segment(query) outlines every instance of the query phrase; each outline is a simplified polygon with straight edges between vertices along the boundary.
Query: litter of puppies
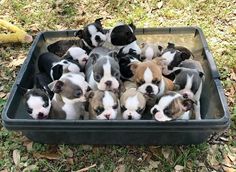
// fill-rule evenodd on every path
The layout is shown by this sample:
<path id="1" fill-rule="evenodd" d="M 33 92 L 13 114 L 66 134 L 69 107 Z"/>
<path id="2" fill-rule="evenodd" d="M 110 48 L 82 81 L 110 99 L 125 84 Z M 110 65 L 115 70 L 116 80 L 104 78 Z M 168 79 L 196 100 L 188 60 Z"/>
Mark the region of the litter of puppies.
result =
<path id="1" fill-rule="evenodd" d="M 157 43 L 141 42 L 136 38 L 135 31 L 136 28 L 134 24 L 129 24 L 119 23 L 111 29 L 107 31 L 103 28 L 101 22 L 102 18 L 98 18 L 94 23 L 89 24 L 82 29 L 73 34 L 79 37 L 79 40 L 60 40 L 47 46 L 48 52 L 43 53 L 38 57 L 37 64 L 39 73 L 35 73 L 35 79 L 34 88 L 29 89 L 25 89 L 25 106 L 29 115 L 34 119 L 42 119 L 103 120 L 126 120 L 155 119 L 162 122 L 179 119 L 183 119 L 187 120 L 192 119 L 201 120 L 200 107 L 200 100 L 203 84 L 205 80 L 203 68 L 199 62 L 195 60 L 194 55 L 190 50 L 185 47 L 178 46 L 170 42 L 164 46 Z M 104 46 L 109 43 L 112 48 Z"/>

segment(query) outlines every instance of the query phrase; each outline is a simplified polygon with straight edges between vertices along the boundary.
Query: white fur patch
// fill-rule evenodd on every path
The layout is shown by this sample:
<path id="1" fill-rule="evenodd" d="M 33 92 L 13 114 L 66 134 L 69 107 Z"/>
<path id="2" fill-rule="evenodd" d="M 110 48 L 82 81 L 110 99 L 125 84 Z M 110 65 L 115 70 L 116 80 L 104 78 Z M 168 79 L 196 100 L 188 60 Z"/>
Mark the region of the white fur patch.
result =
<path id="1" fill-rule="evenodd" d="M 100 32 L 99 33 L 97 29 L 94 25 L 90 25 L 89 27 L 88 25 L 88 30 L 91 35 L 91 39 L 93 46 L 98 47 L 96 46 L 100 46 L 105 42 L 106 38 L 106 35 Z M 95 38 L 97 36 L 98 36 L 100 37 L 102 42 L 98 43 Z"/>
<path id="2" fill-rule="evenodd" d="M 139 103 L 137 95 L 130 97 L 128 97 L 125 103 L 125 107 L 130 110 L 137 110 L 138 108 Z"/>
<path id="3" fill-rule="evenodd" d="M 169 63 L 170 64 L 173 60 L 176 53 L 176 51 L 172 53 L 169 51 L 165 52 L 162 56 L 162 59 L 163 57 L 166 61 L 168 66 Z"/>
<path id="4" fill-rule="evenodd" d="M 92 70 L 90 77 L 89 76 L 89 81 L 88 82 L 91 87 L 92 90 L 97 90 L 97 84 L 98 84 L 95 80 L 93 75 L 94 75 Z"/>
<path id="5" fill-rule="evenodd" d="M 128 54 L 130 49 L 131 49 L 135 50 L 136 54 L 141 54 L 141 50 L 136 41 L 133 41 L 133 42 L 125 46 L 124 45 L 123 52 L 124 54 Z"/>
<path id="6" fill-rule="evenodd" d="M 44 116 L 48 116 L 48 115 L 50 111 L 51 106 L 51 102 L 49 98 L 48 100 L 49 100 L 48 104 L 49 103 L 48 107 L 44 108 L 46 107 L 43 107 L 43 106 L 45 103 L 42 98 L 43 97 L 38 96 L 34 96 L 30 95 L 30 96 L 26 103 L 27 103 L 28 107 L 32 109 L 32 114 L 29 115 L 31 116 L 35 119 L 39 118 L 38 117 L 38 114 L 41 113 L 45 114 L 44 115 Z"/>
<path id="7" fill-rule="evenodd" d="M 154 52 L 153 48 L 149 47 L 148 46 L 145 52 L 145 56 L 147 60 L 152 60 L 154 56 Z"/>
<path id="8" fill-rule="evenodd" d="M 77 106 L 73 103 L 67 103 L 69 102 L 65 103 L 63 107 L 62 106 L 62 110 L 66 113 L 66 119 L 79 119 L 78 113 L 75 109 L 75 106 Z"/>
<path id="9" fill-rule="evenodd" d="M 73 60 L 77 60 L 82 67 L 84 67 L 86 63 L 87 59 L 88 61 L 88 56 L 86 52 L 86 51 L 79 47 L 72 47 L 68 49 L 69 54 L 70 54 L 73 59 Z"/>
<path id="10" fill-rule="evenodd" d="M 97 29 L 94 25 L 90 25 L 89 27 L 88 25 L 88 30 L 91 35 L 96 34 L 97 30 Z"/>
<path id="11" fill-rule="evenodd" d="M 147 67 L 144 73 L 144 81 L 147 83 L 151 83 L 153 79 L 153 75 L 149 67 Z"/>

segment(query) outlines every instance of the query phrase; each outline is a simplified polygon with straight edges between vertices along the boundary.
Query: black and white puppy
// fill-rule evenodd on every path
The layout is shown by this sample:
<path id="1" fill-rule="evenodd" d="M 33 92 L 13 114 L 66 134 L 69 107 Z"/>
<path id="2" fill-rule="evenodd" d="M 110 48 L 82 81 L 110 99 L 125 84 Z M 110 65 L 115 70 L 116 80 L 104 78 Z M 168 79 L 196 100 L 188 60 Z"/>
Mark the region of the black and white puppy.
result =
<path id="1" fill-rule="evenodd" d="M 75 61 L 73 62 L 78 63 L 81 68 L 82 72 L 84 70 L 85 66 L 86 62 L 87 64 L 88 57 L 88 53 L 87 55 L 86 51 L 79 47 L 73 47 L 69 48 L 65 55 L 64 54 L 63 58 L 70 61 Z"/>
<path id="2" fill-rule="evenodd" d="M 138 62 L 140 62 L 139 58 L 141 57 L 135 53 L 131 48 L 128 54 L 124 54 L 120 51 L 117 56 L 119 61 L 120 70 L 121 76 L 121 80 L 124 81 L 128 81 L 128 80 L 132 81 L 133 73 L 131 69 L 131 63 Z"/>
<path id="3" fill-rule="evenodd" d="M 74 33 L 74 36 L 77 36 L 82 39 L 76 40 L 60 40 L 56 42 L 51 44 L 47 47 L 48 51 L 53 53 L 61 57 L 66 53 L 69 48 L 73 46 L 77 46 L 85 50 L 87 54 L 89 54 L 93 48 L 103 45 L 106 39 L 105 31 L 104 30 L 101 23 L 102 18 L 98 18 L 100 19 L 96 19 L 95 22 L 91 23 L 84 27 L 84 29 L 79 30 Z"/>
<path id="4" fill-rule="evenodd" d="M 188 99 L 183 98 L 183 96 L 177 92 L 169 91 L 159 99 L 157 103 L 152 107 L 150 111 L 151 113 L 157 121 L 168 121 L 176 119 L 184 119 L 188 120 L 191 118 L 193 107 L 194 101 L 188 98 Z"/>
<path id="5" fill-rule="evenodd" d="M 68 72 L 79 73 L 80 71 L 80 67 L 76 64 L 67 60 L 64 59 L 62 60 L 56 55 L 52 53 L 48 52 L 41 54 L 38 59 L 38 67 L 40 72 L 45 73 L 49 76 L 50 76 L 52 80 L 56 80 L 60 78 L 62 75 L 63 74 Z"/>
<path id="6" fill-rule="evenodd" d="M 85 81 L 84 74 L 82 73 L 77 74 L 73 73 L 67 73 L 62 75 L 62 77 L 58 80 L 56 80 L 49 84 L 49 88 L 54 92 L 54 96 L 52 100 L 52 106 L 50 114 L 50 118 L 53 119 L 83 119 L 86 117 L 85 108 L 84 104 L 85 106 L 86 99 L 85 95 L 90 89 L 89 84 Z"/>
<path id="7" fill-rule="evenodd" d="M 87 62 L 85 70 L 86 74 L 86 79 L 90 85 L 93 90 L 98 90 L 96 89 L 103 90 L 116 91 L 119 89 L 120 83 L 120 69 L 116 55 L 118 53 L 112 52 L 110 52 L 110 50 L 106 48 L 102 47 L 97 47 L 90 53 L 88 62 Z"/>
<path id="8" fill-rule="evenodd" d="M 96 19 L 94 23 L 88 24 L 89 25 L 85 26 L 83 30 L 82 29 L 75 32 L 75 36 L 77 36 L 82 39 L 83 46 L 80 47 L 83 49 L 89 54 L 93 48 L 101 46 L 105 43 L 106 39 L 106 35 L 105 31 L 102 26 L 101 21 L 104 18 L 98 18 L 100 19 Z"/>
<path id="9" fill-rule="evenodd" d="M 128 25 L 127 24 L 119 23 L 114 28 L 110 29 L 108 33 L 107 34 L 107 41 L 111 43 L 112 45 L 117 46 L 120 48 L 123 54 L 128 54 L 130 50 L 131 49 L 135 51 L 137 55 L 141 53 L 141 50 L 136 41 L 137 39 L 134 33 L 134 32 L 136 28 L 134 24 L 132 23 Z"/>
<path id="10" fill-rule="evenodd" d="M 175 75 L 175 78 L 174 83 L 178 89 L 178 92 L 183 95 L 183 97 L 187 99 L 189 98 L 195 101 L 197 102 L 194 105 L 194 112 L 196 116 L 196 119 L 201 119 L 200 108 L 200 97 L 202 92 L 202 88 L 204 80 L 205 80 L 204 73 L 203 69 L 200 63 L 200 62 L 191 59 L 181 62 L 178 69 L 174 71 Z"/>
<path id="11" fill-rule="evenodd" d="M 164 49 L 162 54 L 161 57 L 162 58 L 164 59 L 165 67 L 164 69 L 163 67 L 163 74 L 166 76 L 168 76 L 170 72 L 171 73 L 174 68 L 174 67 L 178 67 L 179 64 L 183 61 L 190 58 L 192 55 L 192 54 L 187 48 L 178 46 L 178 47 L 174 45 L 176 44 L 170 43 L 168 43 L 168 45 L 166 49 Z"/>

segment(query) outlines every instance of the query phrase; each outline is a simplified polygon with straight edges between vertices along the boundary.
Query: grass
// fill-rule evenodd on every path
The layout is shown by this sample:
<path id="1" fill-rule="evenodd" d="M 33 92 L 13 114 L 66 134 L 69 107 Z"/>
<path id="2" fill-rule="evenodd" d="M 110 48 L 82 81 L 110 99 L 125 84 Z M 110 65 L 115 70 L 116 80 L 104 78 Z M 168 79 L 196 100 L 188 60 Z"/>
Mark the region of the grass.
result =
<path id="1" fill-rule="evenodd" d="M 225 142 L 218 138 L 217 142 L 221 144 L 211 144 L 207 142 L 199 145 L 179 146 L 110 146 L 61 145 L 54 146 L 36 143 L 32 143 L 24 137 L 21 133 L 17 132 L 8 131 L 2 127 L 2 122 L 0 125 L 0 170 L 15 171 L 50 171 L 54 172 L 73 171 L 95 164 L 97 166 L 89 170 L 90 172 L 101 171 L 113 171 L 119 167 L 126 171 L 159 171 L 163 172 L 174 171 L 176 165 L 184 166 L 184 171 L 226 171 L 230 168 L 226 168 L 221 164 L 228 164 L 234 166 L 230 170 L 235 170 L 235 166 L 228 157 L 230 153 L 235 155 L 236 137 L 236 112 L 235 91 L 231 89 L 236 88 L 233 75 L 236 71 L 236 58 L 234 58 L 236 51 L 235 46 L 236 42 L 235 15 L 235 2 L 230 1 L 210 0 L 201 0 L 196 3 L 192 0 L 163 0 L 161 5 L 160 1 L 150 0 L 146 1 L 114 0 L 100 2 L 95 0 L 82 0 L 79 2 L 74 0 L 62 1 L 58 1 L 52 0 L 48 1 L 10 0 L 2 0 L 0 3 L 0 17 L 9 21 L 23 28 L 29 33 L 34 36 L 40 31 L 51 30 L 76 29 L 80 28 L 87 23 L 94 21 L 95 18 L 104 17 L 103 23 L 105 27 L 111 27 L 118 21 L 130 22 L 133 21 L 137 27 L 176 26 L 198 26 L 202 28 L 218 68 L 221 75 L 221 80 L 225 90 L 232 118 L 231 130 L 221 136 L 229 140 Z M 0 65 L 1 71 L 0 76 L 0 81 L 3 86 L 0 93 L 5 94 L 0 100 L 0 112 L 7 99 L 7 95 L 21 66 L 19 65 L 9 67 L 9 63 L 21 57 L 26 55 L 30 47 L 30 44 L 8 44 L 0 46 Z M 17 166 L 13 161 L 13 150 L 19 150 L 20 154 L 20 165 Z M 31 149 L 28 148 L 33 144 Z"/>

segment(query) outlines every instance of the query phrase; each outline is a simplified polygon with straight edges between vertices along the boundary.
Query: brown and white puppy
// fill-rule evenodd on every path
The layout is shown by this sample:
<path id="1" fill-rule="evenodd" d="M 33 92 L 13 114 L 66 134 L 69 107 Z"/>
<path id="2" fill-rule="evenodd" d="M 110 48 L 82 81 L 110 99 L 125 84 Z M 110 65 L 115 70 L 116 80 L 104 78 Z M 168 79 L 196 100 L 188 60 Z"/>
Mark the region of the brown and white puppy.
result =
<path id="1" fill-rule="evenodd" d="M 170 91 L 164 95 L 162 96 L 156 105 L 152 107 L 150 111 L 151 113 L 157 121 L 168 121 L 176 119 L 185 119 L 190 120 L 194 102 L 190 99 L 184 99 L 182 95 L 176 92 Z"/>
<path id="2" fill-rule="evenodd" d="M 156 57 L 160 57 L 162 55 L 163 47 L 160 45 L 149 43 L 141 43 L 140 47 L 141 49 L 140 60 L 142 61 L 147 60 L 151 60 Z"/>
<path id="3" fill-rule="evenodd" d="M 95 119 L 100 120 L 113 120 L 118 118 L 119 110 L 119 101 L 117 97 L 114 93 L 110 91 L 105 91 L 97 90 L 95 91 L 91 91 L 87 94 L 89 103 L 89 108 L 88 106 L 89 112 L 89 118 L 95 120 Z"/>
<path id="4" fill-rule="evenodd" d="M 86 118 L 85 115 L 84 102 L 86 102 L 85 94 L 90 90 L 89 84 L 85 81 L 84 75 L 82 73 L 80 74 L 69 73 L 62 75 L 62 77 L 58 80 L 56 80 L 49 84 L 49 88 L 54 92 L 54 95 L 52 101 L 52 108 L 50 114 L 50 118 L 55 119 L 82 119 Z"/>
<path id="5" fill-rule="evenodd" d="M 125 89 L 125 90 L 123 94 L 121 96 L 120 101 L 122 117 L 124 119 L 132 120 L 136 120 L 141 119 L 141 118 L 146 106 L 146 100 L 144 96 L 141 92 L 137 90 L 136 86 L 137 85 L 131 82 L 127 81 L 124 83 Z"/>
<path id="6" fill-rule="evenodd" d="M 155 103 L 156 99 L 160 98 L 166 91 L 174 89 L 174 85 L 172 81 L 162 76 L 162 69 L 157 59 L 154 59 L 154 60 L 142 62 L 136 62 L 131 64 L 131 69 L 134 74 L 134 80 L 137 85 L 138 91 L 139 91 L 144 94 L 147 99 L 147 105 L 152 105 L 152 107 Z"/>

